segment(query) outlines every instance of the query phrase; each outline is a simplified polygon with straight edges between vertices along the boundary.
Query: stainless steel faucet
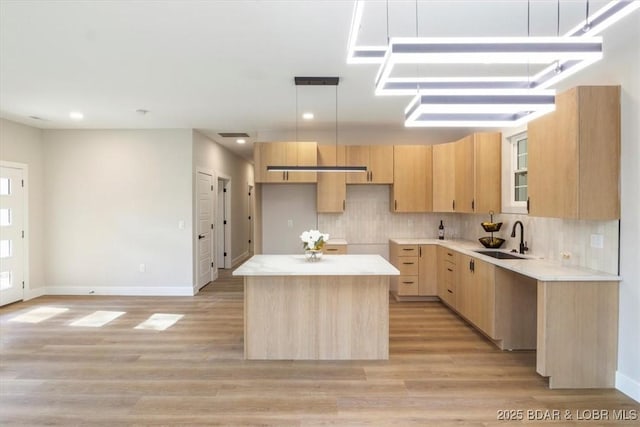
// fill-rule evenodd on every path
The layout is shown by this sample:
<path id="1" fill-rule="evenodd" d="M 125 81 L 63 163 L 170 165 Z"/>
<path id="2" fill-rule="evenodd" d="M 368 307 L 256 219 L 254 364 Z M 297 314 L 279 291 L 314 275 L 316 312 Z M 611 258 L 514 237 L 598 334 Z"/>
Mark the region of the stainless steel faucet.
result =
<path id="1" fill-rule="evenodd" d="M 520 227 L 520 237 L 519 252 L 520 254 L 524 254 L 529 248 L 527 247 L 527 243 L 523 241 L 524 235 L 524 226 L 522 222 L 518 220 L 514 224 L 512 230 L 511 236 L 512 238 L 516 237 L 516 227 L 519 223 Z"/>

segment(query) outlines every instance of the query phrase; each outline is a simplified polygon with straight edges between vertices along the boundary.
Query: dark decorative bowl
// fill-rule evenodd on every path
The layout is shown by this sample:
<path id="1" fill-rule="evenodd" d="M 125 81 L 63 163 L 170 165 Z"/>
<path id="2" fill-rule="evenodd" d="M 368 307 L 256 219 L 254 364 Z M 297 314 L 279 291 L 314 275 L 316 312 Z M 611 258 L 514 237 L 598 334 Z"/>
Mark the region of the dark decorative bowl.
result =
<path id="1" fill-rule="evenodd" d="M 489 236 L 485 237 L 479 238 L 479 240 L 483 245 L 484 247 L 489 248 L 494 248 L 492 249 L 500 248 L 505 241 L 505 239 L 494 237 L 487 237 Z"/>
<path id="2" fill-rule="evenodd" d="M 499 231 L 503 223 L 501 222 L 497 223 L 489 222 L 482 222 L 481 224 L 483 228 L 486 232 L 495 232 Z"/>

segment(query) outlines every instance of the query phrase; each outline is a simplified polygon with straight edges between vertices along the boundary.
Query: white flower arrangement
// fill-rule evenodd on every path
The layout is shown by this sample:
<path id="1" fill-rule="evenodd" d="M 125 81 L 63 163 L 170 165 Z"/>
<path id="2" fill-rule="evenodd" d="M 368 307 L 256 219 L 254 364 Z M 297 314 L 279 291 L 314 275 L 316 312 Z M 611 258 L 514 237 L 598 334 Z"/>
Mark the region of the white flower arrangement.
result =
<path id="1" fill-rule="evenodd" d="M 306 250 L 314 250 L 318 251 L 322 249 L 324 245 L 329 239 L 329 234 L 322 233 L 318 230 L 309 230 L 304 232 L 299 236 L 303 243 L 303 248 Z"/>

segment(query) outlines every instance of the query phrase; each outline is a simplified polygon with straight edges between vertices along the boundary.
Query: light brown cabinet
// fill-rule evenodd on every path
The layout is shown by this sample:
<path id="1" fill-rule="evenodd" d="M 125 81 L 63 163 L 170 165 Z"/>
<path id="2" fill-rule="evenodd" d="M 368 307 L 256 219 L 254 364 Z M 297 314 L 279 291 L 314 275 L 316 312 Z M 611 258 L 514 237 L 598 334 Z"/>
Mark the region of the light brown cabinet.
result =
<path id="1" fill-rule="evenodd" d="M 452 308 L 456 309 L 456 299 L 457 265 L 457 252 L 451 250 L 440 246 L 437 249 L 437 294 L 440 299 Z"/>
<path id="2" fill-rule="evenodd" d="M 323 249 L 324 253 L 328 254 L 329 255 L 342 255 L 347 254 L 347 245 L 345 244 L 337 244 L 333 243 L 335 244 L 326 244 Z"/>
<path id="3" fill-rule="evenodd" d="M 372 145 L 370 146 L 346 146 L 346 164 L 349 166 L 367 166 L 367 172 L 352 172 L 346 173 L 346 180 L 347 184 L 393 184 L 393 145 Z"/>
<path id="4" fill-rule="evenodd" d="M 458 284 L 456 296 L 456 308 L 458 312 L 491 338 L 496 338 L 495 333 L 495 267 L 494 265 L 463 254 L 459 254 L 460 261 L 459 266 Z"/>
<path id="5" fill-rule="evenodd" d="M 392 212 L 431 212 L 433 199 L 432 194 L 432 146 L 424 145 L 401 145 L 393 147 L 393 186 L 390 195 L 390 207 Z"/>
<path id="6" fill-rule="evenodd" d="M 255 143 L 254 148 L 254 162 L 255 178 L 256 182 L 267 183 L 314 183 L 318 180 L 316 172 L 267 172 L 267 166 L 317 166 L 317 142 L 270 142 L 268 143 Z"/>
<path id="7" fill-rule="evenodd" d="M 408 245 L 400 244 L 390 241 L 390 258 L 391 262 L 400 272 L 400 276 L 391 276 L 391 286 L 392 292 L 396 298 L 400 297 L 429 297 L 437 295 L 437 258 L 435 245 Z"/>
<path id="8" fill-rule="evenodd" d="M 433 210 L 437 212 L 454 212 L 467 213 L 496 211 L 501 211 L 501 133 L 475 133 L 452 143 L 433 146 Z"/>
<path id="9" fill-rule="evenodd" d="M 317 174 L 317 213 L 339 213 L 344 211 L 346 204 L 346 176 L 344 172 L 323 172 Z M 328 166 L 345 165 L 345 150 L 344 146 L 318 145 L 318 166 Z"/>
<path id="10" fill-rule="evenodd" d="M 528 124 L 528 173 L 529 213 L 533 216 L 593 220 L 610 220 L 620 218 L 620 198 L 619 187 L 620 165 L 620 86 L 582 86 L 571 89 L 556 96 L 556 110 Z"/>

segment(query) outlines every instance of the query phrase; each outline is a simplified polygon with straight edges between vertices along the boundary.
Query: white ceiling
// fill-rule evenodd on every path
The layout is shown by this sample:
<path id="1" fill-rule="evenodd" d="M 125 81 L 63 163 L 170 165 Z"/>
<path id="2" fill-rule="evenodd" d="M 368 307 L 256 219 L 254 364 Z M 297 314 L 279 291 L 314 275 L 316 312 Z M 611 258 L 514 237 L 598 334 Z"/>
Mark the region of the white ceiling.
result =
<path id="1" fill-rule="evenodd" d="M 362 132 L 374 132 L 398 139 L 399 132 L 409 140 L 441 141 L 456 138 L 469 129 L 403 129 L 402 118 L 408 97 L 374 97 L 373 86 L 377 65 L 346 65 L 346 53 L 354 0 L 170 1 L 22 1 L 0 0 L 0 113 L 3 117 L 41 128 L 103 129 L 108 128 L 195 128 L 246 157 L 251 156 L 251 142 L 282 137 L 310 139 L 316 131 L 328 139 L 335 138 L 336 94 L 334 87 L 297 87 L 293 83 L 294 76 L 339 76 L 341 80 L 337 93 L 340 142 Z M 481 1 L 421 1 L 417 2 L 419 36 L 527 35 L 527 0 Z M 386 1 L 374 1 L 366 6 L 358 44 L 385 44 L 388 23 L 390 36 L 414 36 L 416 31 L 416 1 L 390 1 L 388 11 Z M 557 31 L 557 0 L 532 0 L 529 33 L 533 35 L 555 35 Z M 584 18 L 586 0 L 560 0 L 560 34 Z M 231 139 L 218 137 L 217 132 L 248 132 L 250 143 L 242 147 Z M 296 120 L 296 94 L 298 99 L 297 113 L 312 109 L 317 117 L 312 123 Z M 85 119 L 79 122 L 69 119 L 69 111 L 83 111 Z M 592 13 L 608 2 L 590 1 Z M 624 41 L 605 37 L 605 48 Z M 137 108 L 151 111 L 144 116 L 136 112 Z"/>

